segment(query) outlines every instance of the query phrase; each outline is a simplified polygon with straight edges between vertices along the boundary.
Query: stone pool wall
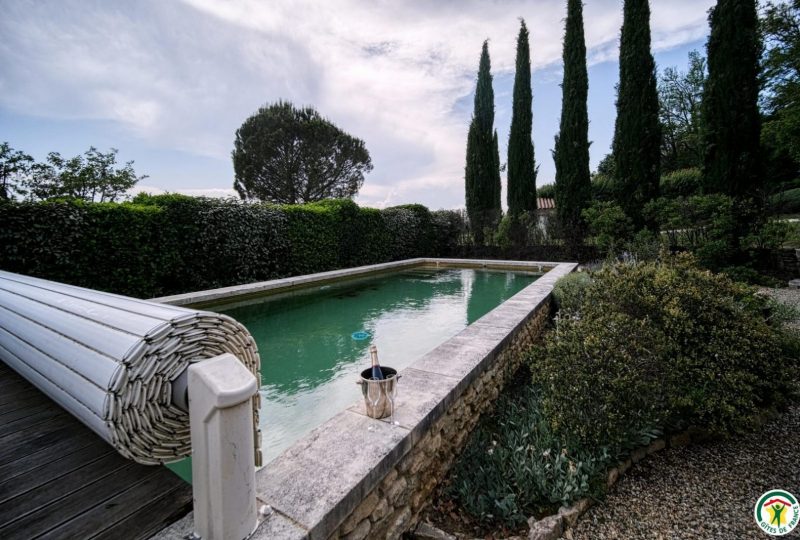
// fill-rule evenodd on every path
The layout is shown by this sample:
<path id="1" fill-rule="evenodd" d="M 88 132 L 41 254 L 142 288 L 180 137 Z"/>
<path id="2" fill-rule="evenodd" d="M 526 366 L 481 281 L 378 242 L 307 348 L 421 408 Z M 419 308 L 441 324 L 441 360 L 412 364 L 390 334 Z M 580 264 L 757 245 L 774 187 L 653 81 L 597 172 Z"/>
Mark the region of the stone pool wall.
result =
<path id="1" fill-rule="evenodd" d="M 483 371 L 453 403 L 445 414 L 431 425 L 427 432 L 398 463 L 388 471 L 380 484 L 367 495 L 361 503 L 328 538 L 333 539 L 396 538 L 416 524 L 419 515 L 436 487 L 445 477 L 455 459 L 460 453 L 481 415 L 490 408 L 510 378 L 520 367 L 527 352 L 540 336 L 550 311 L 550 299 L 541 303 L 528 319 Z"/>

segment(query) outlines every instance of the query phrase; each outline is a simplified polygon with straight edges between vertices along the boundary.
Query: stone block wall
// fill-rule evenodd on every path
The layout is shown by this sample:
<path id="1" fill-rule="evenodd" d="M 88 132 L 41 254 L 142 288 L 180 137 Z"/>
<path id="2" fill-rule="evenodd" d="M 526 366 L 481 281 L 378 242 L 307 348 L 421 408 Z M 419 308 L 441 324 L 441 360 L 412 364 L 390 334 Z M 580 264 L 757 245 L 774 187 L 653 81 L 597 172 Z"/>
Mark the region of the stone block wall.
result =
<path id="1" fill-rule="evenodd" d="M 513 374 L 517 372 L 527 353 L 540 337 L 549 315 L 551 302 L 549 297 L 507 342 L 485 371 L 476 378 L 456 400 L 444 416 L 437 420 L 423 437 L 387 474 L 383 480 L 363 501 L 329 538 L 333 539 L 360 540 L 367 538 L 396 539 L 404 532 L 414 527 L 422 510 L 438 484 L 443 481 L 483 413 L 489 410 Z"/>

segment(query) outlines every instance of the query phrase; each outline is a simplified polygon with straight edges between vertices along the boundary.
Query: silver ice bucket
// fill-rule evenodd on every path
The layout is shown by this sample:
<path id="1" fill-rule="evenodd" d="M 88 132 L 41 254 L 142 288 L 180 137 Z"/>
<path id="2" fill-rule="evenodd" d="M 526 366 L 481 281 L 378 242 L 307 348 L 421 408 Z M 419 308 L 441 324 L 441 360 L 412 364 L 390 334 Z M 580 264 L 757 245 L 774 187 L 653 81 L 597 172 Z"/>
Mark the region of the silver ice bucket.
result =
<path id="1" fill-rule="evenodd" d="M 368 368 L 362 371 L 360 375 L 360 380 L 356 382 L 361 385 L 362 394 L 364 397 L 367 415 L 372 418 L 381 419 L 391 415 L 393 406 L 392 402 L 396 393 L 396 385 L 400 377 L 395 369 L 389 367 L 381 366 L 385 379 L 381 380 L 371 380 L 372 367 Z"/>

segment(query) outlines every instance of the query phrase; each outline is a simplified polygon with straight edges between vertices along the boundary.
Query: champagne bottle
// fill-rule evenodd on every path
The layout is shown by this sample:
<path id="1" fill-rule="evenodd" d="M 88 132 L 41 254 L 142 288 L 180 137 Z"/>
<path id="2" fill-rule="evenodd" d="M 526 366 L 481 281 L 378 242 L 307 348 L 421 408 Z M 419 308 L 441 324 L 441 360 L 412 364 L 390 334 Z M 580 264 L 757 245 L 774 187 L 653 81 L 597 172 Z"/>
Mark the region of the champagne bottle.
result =
<path id="1" fill-rule="evenodd" d="M 374 344 L 370 346 L 370 352 L 372 365 L 371 378 L 373 380 L 384 380 L 385 378 L 382 371 L 378 361 L 377 349 Z"/>

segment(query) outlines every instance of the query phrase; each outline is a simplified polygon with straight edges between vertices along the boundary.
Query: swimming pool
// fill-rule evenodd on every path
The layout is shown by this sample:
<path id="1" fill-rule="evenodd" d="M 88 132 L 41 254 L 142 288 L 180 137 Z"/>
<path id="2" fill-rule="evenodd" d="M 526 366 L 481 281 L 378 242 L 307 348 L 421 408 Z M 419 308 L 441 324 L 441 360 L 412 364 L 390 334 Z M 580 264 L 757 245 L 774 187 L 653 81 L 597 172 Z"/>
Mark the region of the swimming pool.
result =
<path id="1" fill-rule="evenodd" d="M 204 306 L 208 310 L 227 314 L 246 326 L 257 342 L 262 361 L 261 410 L 262 449 L 265 463 L 274 458 L 303 435 L 358 400 L 361 392 L 355 384 L 361 370 L 369 366 L 369 345 L 377 345 L 381 364 L 402 369 L 427 352 L 456 334 L 540 277 L 538 273 L 486 269 L 417 267 L 365 278 L 314 286 L 288 293 Z M 185 462 L 169 466 L 188 480 L 190 466 Z"/>

